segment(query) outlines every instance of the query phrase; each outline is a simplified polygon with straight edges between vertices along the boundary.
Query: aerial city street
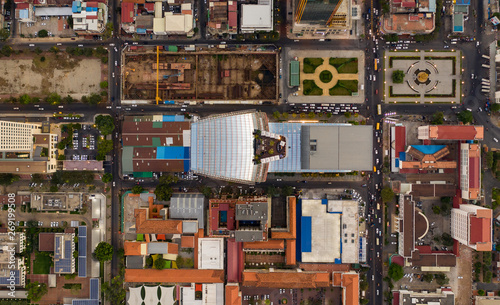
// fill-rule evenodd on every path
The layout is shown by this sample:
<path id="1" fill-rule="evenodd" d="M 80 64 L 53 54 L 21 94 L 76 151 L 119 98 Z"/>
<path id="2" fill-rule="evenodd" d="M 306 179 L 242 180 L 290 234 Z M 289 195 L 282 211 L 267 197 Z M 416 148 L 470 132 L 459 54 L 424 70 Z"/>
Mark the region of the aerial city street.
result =
<path id="1" fill-rule="evenodd" d="M 0 0 L 0 304 L 145 305 L 272 305 L 276 304 L 325 305 L 391 304 L 400 305 L 500 305 L 500 87 L 496 76 L 500 68 L 500 50 L 497 34 L 500 27 L 500 2 L 487 0 L 146 0 Z"/>

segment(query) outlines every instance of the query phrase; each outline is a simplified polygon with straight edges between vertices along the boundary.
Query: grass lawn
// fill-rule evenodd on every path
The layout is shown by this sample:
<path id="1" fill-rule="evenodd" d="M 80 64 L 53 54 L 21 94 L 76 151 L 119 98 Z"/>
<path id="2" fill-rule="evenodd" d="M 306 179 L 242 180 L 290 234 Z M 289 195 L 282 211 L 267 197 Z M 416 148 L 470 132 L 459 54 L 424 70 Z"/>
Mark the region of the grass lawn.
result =
<path id="1" fill-rule="evenodd" d="M 52 264 L 52 259 L 48 254 L 42 253 L 37 253 L 35 259 L 33 263 L 33 274 L 49 274 L 50 272 L 50 268 Z"/>
<path id="2" fill-rule="evenodd" d="M 303 83 L 303 94 L 306 95 L 321 95 L 323 94 L 323 90 L 317 86 L 313 80 L 304 80 Z"/>
<path id="3" fill-rule="evenodd" d="M 330 58 L 329 60 L 329 64 L 333 66 L 337 69 L 339 73 L 358 73 L 358 59 L 356 58 Z"/>
<path id="4" fill-rule="evenodd" d="M 331 72 L 327 70 L 325 70 L 321 72 L 319 76 L 321 81 L 324 83 L 327 83 L 331 81 L 333 76 Z"/>
<path id="5" fill-rule="evenodd" d="M 332 95 L 346 95 L 350 96 L 353 92 L 357 92 L 358 90 L 357 85 L 358 87 L 358 81 L 356 80 L 339 80 L 336 86 L 335 86 L 329 90 L 329 94 Z"/>
<path id="6" fill-rule="evenodd" d="M 303 69 L 304 73 L 314 73 L 315 69 L 322 64 L 324 60 L 321 58 L 304 58 L 303 63 Z"/>

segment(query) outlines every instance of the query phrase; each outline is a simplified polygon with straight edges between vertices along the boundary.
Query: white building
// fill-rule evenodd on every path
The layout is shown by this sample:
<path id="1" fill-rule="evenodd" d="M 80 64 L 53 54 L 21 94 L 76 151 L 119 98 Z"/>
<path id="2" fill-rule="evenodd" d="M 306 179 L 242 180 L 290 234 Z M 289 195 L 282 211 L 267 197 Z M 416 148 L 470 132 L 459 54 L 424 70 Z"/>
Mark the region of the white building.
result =
<path id="1" fill-rule="evenodd" d="M 224 238 L 198 238 L 198 255 L 199 269 L 206 269 L 219 270 L 224 269 Z"/>
<path id="2" fill-rule="evenodd" d="M 191 3 L 184 3 L 180 5 L 181 14 L 175 14 L 171 11 L 167 12 L 163 12 L 163 5 L 161 1 L 157 1 L 154 8 L 155 16 L 153 20 L 153 33 L 156 35 L 165 35 L 170 34 L 185 35 L 193 31 L 193 12 Z"/>
<path id="3" fill-rule="evenodd" d="M 453 208 L 451 212 L 451 235 L 455 240 L 478 251 L 492 251 L 492 217 L 492 210 L 490 209 L 470 204 L 461 204 L 459 209 Z"/>
<path id="4" fill-rule="evenodd" d="M 16 122 L 4 121 L 0 121 L 0 172 L 20 174 L 27 173 L 42 173 L 55 172 L 57 163 L 56 148 L 58 138 L 56 134 L 42 133 L 42 125 L 38 124 Z"/>
<path id="5" fill-rule="evenodd" d="M 252 33 L 258 31 L 273 31 L 273 0 L 259 0 L 258 4 L 241 4 L 241 23 L 240 27 L 241 33 Z"/>
<path id="6" fill-rule="evenodd" d="M 76 31 L 82 31 L 89 32 L 100 33 L 104 31 L 106 27 L 106 23 L 108 15 L 108 10 L 106 4 L 98 2 L 85 2 L 77 0 L 78 1 L 73 1 L 72 7 L 73 29 Z"/>

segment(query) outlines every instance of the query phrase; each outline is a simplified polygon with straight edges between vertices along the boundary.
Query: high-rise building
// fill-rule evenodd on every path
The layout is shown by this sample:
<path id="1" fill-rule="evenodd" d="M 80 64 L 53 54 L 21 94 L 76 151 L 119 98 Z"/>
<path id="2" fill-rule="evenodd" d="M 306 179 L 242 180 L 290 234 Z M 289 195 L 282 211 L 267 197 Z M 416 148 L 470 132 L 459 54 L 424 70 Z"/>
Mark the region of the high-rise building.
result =
<path id="1" fill-rule="evenodd" d="M 297 34 L 320 34 L 324 35 L 333 34 L 338 34 L 347 31 L 351 29 L 351 0 L 294 0 L 294 21 L 293 32 Z"/>
<path id="2" fill-rule="evenodd" d="M 58 138 L 56 134 L 51 134 L 44 131 L 41 124 L 4 121 L 0 121 L 0 172 L 5 173 L 27 174 L 55 172 L 57 163 L 56 148 Z"/>
<path id="3" fill-rule="evenodd" d="M 492 210 L 490 209 L 475 205 L 469 204 L 461 204 L 459 208 L 453 208 L 451 212 L 451 234 L 454 239 L 463 244 L 478 251 L 492 251 Z"/>

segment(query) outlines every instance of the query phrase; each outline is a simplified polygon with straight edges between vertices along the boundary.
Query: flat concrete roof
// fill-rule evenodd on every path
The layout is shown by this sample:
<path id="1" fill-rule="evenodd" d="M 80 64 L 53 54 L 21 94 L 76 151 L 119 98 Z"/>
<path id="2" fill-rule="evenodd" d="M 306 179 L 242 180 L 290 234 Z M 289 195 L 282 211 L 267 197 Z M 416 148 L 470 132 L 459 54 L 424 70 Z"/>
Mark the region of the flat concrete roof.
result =
<path id="1" fill-rule="evenodd" d="M 322 200 L 302 200 L 302 217 L 311 217 L 311 237 L 306 236 L 302 236 L 302 238 L 311 238 L 311 252 L 302 252 L 302 262 L 328 262 L 332 263 L 341 258 L 341 247 L 340 243 L 341 229 L 341 214 L 337 213 L 327 213 L 326 206 L 322 204 Z"/>
<path id="2" fill-rule="evenodd" d="M 224 238 L 198 238 L 198 255 L 199 269 L 224 269 Z"/>
<path id="3" fill-rule="evenodd" d="M 373 128 L 371 125 L 359 126 L 321 126 L 319 123 L 318 126 L 307 125 L 302 127 L 301 138 L 301 165 L 302 169 L 321 170 L 337 170 L 341 171 L 358 170 L 371 170 L 373 165 Z"/>

